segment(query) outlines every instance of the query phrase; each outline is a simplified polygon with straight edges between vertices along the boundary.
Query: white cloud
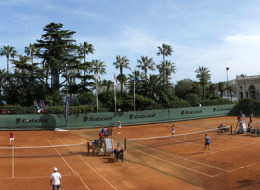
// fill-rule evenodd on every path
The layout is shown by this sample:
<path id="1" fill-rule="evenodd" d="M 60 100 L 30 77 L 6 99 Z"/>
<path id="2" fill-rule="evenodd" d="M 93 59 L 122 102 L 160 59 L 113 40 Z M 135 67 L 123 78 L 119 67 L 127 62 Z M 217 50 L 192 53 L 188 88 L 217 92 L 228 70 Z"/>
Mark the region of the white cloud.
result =
<path id="1" fill-rule="evenodd" d="M 211 76 L 211 80 L 214 82 L 225 81 L 227 76 L 226 67 L 230 67 L 229 73 L 229 79 L 235 79 L 237 75 L 244 74 L 249 76 L 252 75 L 259 75 L 260 67 L 260 53 L 259 55 L 260 47 L 260 36 L 248 35 L 235 35 L 231 36 L 226 36 L 223 41 L 214 45 L 210 46 L 195 48 L 196 47 L 178 46 L 176 52 L 177 57 L 176 64 L 178 70 L 175 76 L 173 74 L 173 79 L 181 80 L 185 77 L 186 78 L 190 78 L 196 80 L 195 70 L 200 66 L 206 67 L 210 70 Z"/>
<path id="2" fill-rule="evenodd" d="M 255 46 L 253 47 L 259 46 L 260 42 L 260 36 L 254 35 L 243 35 L 239 34 L 237 35 L 229 36 L 225 37 L 225 41 L 229 43 L 235 44 L 240 45 L 238 44 L 244 45 Z"/>
<path id="3" fill-rule="evenodd" d="M 154 50 L 160 43 L 157 41 L 149 34 L 140 30 L 129 27 L 125 27 L 122 32 L 117 43 L 119 47 L 119 48 L 123 48 L 127 50 L 135 53 L 139 53 L 140 55 L 147 54 L 151 54 L 151 51 L 155 51 Z"/>
<path id="4" fill-rule="evenodd" d="M 103 15 L 97 13 L 91 12 L 85 9 L 81 8 L 76 8 L 78 9 L 72 10 L 74 11 L 68 10 L 65 11 L 70 11 L 75 14 L 81 16 L 83 16 L 86 20 L 87 18 L 92 20 L 93 22 L 93 20 L 104 21 L 108 21 L 109 19 Z"/>

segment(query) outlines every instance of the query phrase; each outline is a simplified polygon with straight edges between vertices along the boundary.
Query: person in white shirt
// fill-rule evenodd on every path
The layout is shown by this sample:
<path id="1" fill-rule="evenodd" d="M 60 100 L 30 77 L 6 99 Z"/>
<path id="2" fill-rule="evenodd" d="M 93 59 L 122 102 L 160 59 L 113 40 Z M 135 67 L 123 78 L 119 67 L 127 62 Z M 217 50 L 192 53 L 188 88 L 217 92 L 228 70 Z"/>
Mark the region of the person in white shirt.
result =
<path id="1" fill-rule="evenodd" d="M 59 173 L 57 168 L 55 167 L 53 168 L 54 172 L 54 174 L 53 172 L 50 178 L 50 185 L 54 186 L 53 187 L 53 190 L 57 190 L 61 189 L 61 174 Z"/>

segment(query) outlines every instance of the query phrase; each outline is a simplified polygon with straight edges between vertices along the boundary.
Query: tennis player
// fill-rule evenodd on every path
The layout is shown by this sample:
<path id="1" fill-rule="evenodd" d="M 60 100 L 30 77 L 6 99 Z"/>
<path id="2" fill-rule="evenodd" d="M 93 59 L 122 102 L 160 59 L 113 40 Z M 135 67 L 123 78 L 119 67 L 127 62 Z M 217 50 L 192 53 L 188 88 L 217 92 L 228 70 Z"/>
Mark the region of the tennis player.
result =
<path id="1" fill-rule="evenodd" d="M 118 134 L 122 133 L 121 132 L 121 126 L 122 128 L 121 124 L 121 123 L 122 122 L 118 121 Z"/>
<path id="2" fill-rule="evenodd" d="M 174 137 L 175 131 L 175 127 L 173 123 L 172 128 L 172 139 Z"/>
<path id="3" fill-rule="evenodd" d="M 59 173 L 57 168 L 55 167 L 54 166 L 53 171 L 54 171 L 51 176 L 50 179 L 50 185 L 51 185 L 53 186 L 53 190 L 58 190 L 62 188 L 61 179 L 61 174 Z"/>
<path id="4" fill-rule="evenodd" d="M 10 133 L 10 139 L 9 146 L 13 146 L 14 144 L 14 132 L 12 130 Z"/>
<path id="5" fill-rule="evenodd" d="M 206 147 L 208 146 L 209 150 L 208 151 L 210 154 L 210 138 L 206 133 L 205 136 L 205 144 L 203 152 L 205 152 Z"/>

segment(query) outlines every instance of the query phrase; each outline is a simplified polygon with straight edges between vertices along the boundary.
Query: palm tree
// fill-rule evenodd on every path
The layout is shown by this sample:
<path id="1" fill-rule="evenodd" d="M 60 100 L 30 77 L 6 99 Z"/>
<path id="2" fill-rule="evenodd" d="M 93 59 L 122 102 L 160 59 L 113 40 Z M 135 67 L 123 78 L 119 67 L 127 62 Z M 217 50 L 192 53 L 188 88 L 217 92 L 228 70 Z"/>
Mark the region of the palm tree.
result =
<path id="1" fill-rule="evenodd" d="M 119 74 L 117 77 L 118 81 L 119 80 L 121 87 L 121 96 L 123 93 L 123 85 L 126 84 L 127 79 L 125 75 L 123 74 Z"/>
<path id="2" fill-rule="evenodd" d="M 225 82 L 220 82 L 216 85 L 218 85 L 218 90 L 220 93 L 222 98 L 223 96 L 223 94 L 225 90 Z"/>
<path id="3" fill-rule="evenodd" d="M 176 71 L 175 63 L 174 63 L 170 61 L 167 61 L 166 59 L 165 66 L 165 74 L 168 84 L 169 82 L 169 77 L 173 72 L 175 75 Z"/>
<path id="4" fill-rule="evenodd" d="M 234 89 L 232 85 L 228 86 L 227 85 L 226 89 L 229 94 L 231 98 L 231 103 L 232 101 L 232 95 L 233 89 Z"/>
<path id="5" fill-rule="evenodd" d="M 86 55 L 91 54 L 93 54 L 95 50 L 92 44 L 90 44 L 87 42 L 82 43 L 84 44 L 80 44 L 79 54 L 82 56 L 83 56 L 84 63 L 82 64 L 85 65 L 86 63 Z M 84 70 L 84 78 L 86 74 L 86 70 Z M 85 80 L 84 83 L 85 85 Z"/>
<path id="6" fill-rule="evenodd" d="M 19 55 L 19 60 L 11 60 L 12 62 L 15 66 L 18 71 L 21 71 L 22 74 L 27 74 L 31 72 L 35 67 L 36 69 L 36 66 L 34 65 L 28 64 L 28 63 L 30 59 L 29 57 L 25 56 Z"/>
<path id="7" fill-rule="evenodd" d="M 155 71 L 155 64 L 153 60 L 153 58 L 148 58 L 148 56 L 141 56 L 141 59 L 136 61 L 140 64 L 136 66 L 139 68 L 141 68 L 141 71 L 142 69 L 145 73 L 145 78 L 147 82 L 147 71 L 148 69 L 153 71 L 154 69 Z"/>
<path id="8" fill-rule="evenodd" d="M 86 61 L 86 55 L 91 54 L 93 54 L 95 50 L 92 44 L 90 44 L 86 42 L 82 43 L 84 44 L 80 44 L 80 55 L 83 55 L 84 60 L 84 64 Z"/>
<path id="9" fill-rule="evenodd" d="M 105 70 L 106 65 L 104 65 L 104 62 L 100 60 L 93 60 L 91 61 L 92 69 L 91 67 L 90 71 L 95 73 L 98 74 L 102 74 L 100 75 L 105 74 L 106 74 L 106 68 Z"/>
<path id="10" fill-rule="evenodd" d="M 5 81 L 5 80 L 7 77 L 8 76 L 4 69 L 0 69 L 0 82 L 1 80 L 0 85 L 1 83 L 0 90 L 0 97 L 2 94 L 3 85 Z"/>
<path id="11" fill-rule="evenodd" d="M 200 83 L 203 89 L 203 99 L 204 101 L 205 93 L 205 87 L 208 83 L 211 77 L 210 72 L 209 74 L 210 70 L 209 72 L 208 68 L 201 66 L 203 67 L 199 67 L 195 72 L 197 73 L 196 77 L 199 79 L 199 83 Z"/>
<path id="12" fill-rule="evenodd" d="M 106 73 L 106 71 L 105 67 L 104 62 L 103 62 L 100 60 L 92 60 L 91 64 L 92 66 L 93 67 L 89 70 L 95 73 L 96 75 L 96 101 L 97 107 L 96 105 L 97 110 L 96 110 L 98 113 L 98 88 L 99 84 L 98 80 L 99 78 L 98 74 L 102 74 Z"/>
<path id="13" fill-rule="evenodd" d="M 170 102 L 170 98 L 169 100 L 170 94 L 174 93 L 173 92 L 173 88 L 171 85 L 163 83 L 160 79 L 160 76 L 158 75 L 150 75 L 149 80 L 148 78 L 147 85 L 146 96 L 150 98 L 155 100 L 155 101 L 159 103 L 163 106 L 167 107 L 167 104 L 168 106 Z"/>
<path id="14" fill-rule="evenodd" d="M 166 57 L 172 54 L 173 51 L 171 46 L 166 44 L 162 44 L 162 47 L 158 46 L 158 50 L 159 50 L 157 54 L 159 57 L 159 55 L 163 55 L 162 73 L 163 79 L 165 76 L 165 67 L 164 69 L 165 63 L 165 57 Z"/>
<path id="15" fill-rule="evenodd" d="M 0 55 L 2 56 L 6 56 L 7 60 L 7 73 L 9 73 L 9 59 L 10 57 L 13 58 L 16 56 L 17 52 L 15 49 L 15 47 L 11 46 L 3 46 L 0 50 Z"/>
<path id="16" fill-rule="evenodd" d="M 217 85 L 213 83 L 211 85 L 210 83 L 209 90 L 211 93 L 214 100 L 215 97 L 215 90 L 217 89 Z"/>
<path id="17" fill-rule="evenodd" d="M 35 53 L 39 54 L 39 52 L 40 54 L 39 49 L 35 48 L 34 44 L 32 44 L 30 43 L 28 47 L 25 47 L 24 53 L 25 51 L 26 55 L 31 57 L 31 61 L 33 65 L 34 53 Z"/>
<path id="18" fill-rule="evenodd" d="M 109 91 L 112 86 L 113 86 L 113 82 L 110 80 L 103 80 L 103 81 L 102 85 L 107 87 L 106 95 L 108 99 L 108 97 Z"/>
<path id="19" fill-rule="evenodd" d="M 123 74 L 123 68 L 130 69 L 129 64 L 129 58 L 128 60 L 126 56 L 120 57 L 122 56 L 118 55 L 116 57 L 116 62 L 113 63 L 113 64 L 117 70 L 119 67 L 120 71 L 120 74 Z"/>
<path id="20" fill-rule="evenodd" d="M 116 62 L 113 63 L 113 64 L 117 70 L 119 67 L 120 71 L 120 75 L 117 76 L 123 75 L 123 68 L 130 69 L 129 64 L 129 58 L 128 60 L 126 56 L 120 57 L 122 56 L 117 55 L 116 58 Z M 123 84 L 125 84 L 120 82 L 121 88 L 121 94 L 123 91 Z M 126 79 L 125 75 L 124 76 Z"/>
<path id="21" fill-rule="evenodd" d="M 193 81 L 192 84 L 192 92 L 196 94 L 199 94 L 199 83 L 197 81 Z"/>

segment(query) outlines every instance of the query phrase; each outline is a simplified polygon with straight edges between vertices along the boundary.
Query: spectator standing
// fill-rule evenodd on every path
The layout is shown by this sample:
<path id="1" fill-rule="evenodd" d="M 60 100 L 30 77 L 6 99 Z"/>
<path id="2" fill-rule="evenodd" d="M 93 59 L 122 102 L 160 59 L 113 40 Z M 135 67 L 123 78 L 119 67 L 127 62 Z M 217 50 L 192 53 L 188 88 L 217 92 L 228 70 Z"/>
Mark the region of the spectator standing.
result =
<path id="1" fill-rule="evenodd" d="M 254 115 L 252 114 L 250 114 L 250 123 L 252 123 L 252 120 Z"/>
<path id="2" fill-rule="evenodd" d="M 121 123 L 122 122 L 118 121 L 118 126 L 117 124 L 118 128 L 118 134 L 121 134 L 121 126 L 122 128 Z"/>

